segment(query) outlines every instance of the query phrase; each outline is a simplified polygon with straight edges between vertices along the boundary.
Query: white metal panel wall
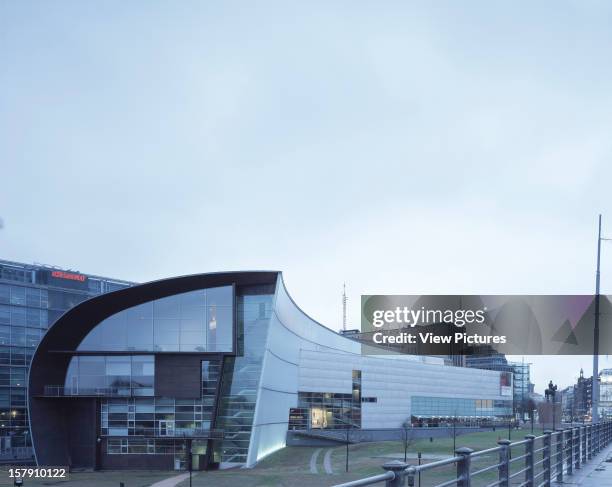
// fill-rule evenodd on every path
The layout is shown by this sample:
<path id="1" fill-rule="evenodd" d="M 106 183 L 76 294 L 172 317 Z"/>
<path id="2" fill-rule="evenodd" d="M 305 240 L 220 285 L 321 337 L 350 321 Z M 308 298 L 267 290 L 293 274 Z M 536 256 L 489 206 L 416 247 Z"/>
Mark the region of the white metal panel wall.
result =
<path id="1" fill-rule="evenodd" d="M 328 351 L 302 350 L 299 371 L 299 391 L 350 393 L 352 386 L 352 370 L 362 370 L 362 397 L 377 397 L 377 403 L 362 403 L 362 428 L 397 428 L 410 418 L 411 395 L 423 396 L 489 399 L 508 399 L 500 395 L 499 372 L 448 366 L 441 364 L 433 364 L 416 361 L 404 361 L 343 354 Z"/>
<path id="2" fill-rule="evenodd" d="M 311 319 L 298 308 L 286 292 L 283 282 L 280 278 L 277 283 L 274 311 L 270 321 L 254 419 L 247 465 L 251 466 L 265 456 L 285 446 L 289 409 L 297 406 L 297 391 L 350 393 L 352 388 L 352 370 L 362 370 L 362 397 L 377 397 L 377 403 L 362 403 L 362 428 L 399 428 L 410 416 L 411 395 L 490 399 L 507 399 L 499 395 L 499 372 L 444 366 L 439 359 L 411 358 L 378 358 L 360 355 L 360 344 L 341 336 Z"/>

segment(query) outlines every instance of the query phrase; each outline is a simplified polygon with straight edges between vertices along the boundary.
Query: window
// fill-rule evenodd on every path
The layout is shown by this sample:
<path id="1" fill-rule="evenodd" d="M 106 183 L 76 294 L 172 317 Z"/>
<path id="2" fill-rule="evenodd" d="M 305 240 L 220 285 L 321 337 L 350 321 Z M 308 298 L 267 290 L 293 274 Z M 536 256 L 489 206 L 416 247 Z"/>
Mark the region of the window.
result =
<path id="1" fill-rule="evenodd" d="M 40 327 L 40 310 L 35 308 L 26 308 L 26 325 L 32 327 Z"/>
<path id="2" fill-rule="evenodd" d="M 228 352 L 233 350 L 234 336 L 234 327 L 233 286 L 224 286 L 193 291 L 163 298 L 120 312 L 104 320 L 93 329 L 79 345 L 78 350 L 99 351 L 165 351 Z"/>
<path id="3" fill-rule="evenodd" d="M 25 326 L 26 322 L 26 312 L 25 308 L 17 307 L 11 307 L 11 325 L 16 326 Z"/>
<path id="4" fill-rule="evenodd" d="M 11 290 L 10 303 L 17 305 L 26 305 L 25 290 L 26 288 L 18 286 L 11 286 Z"/>
<path id="5" fill-rule="evenodd" d="M 10 301 L 10 288 L 9 286 L 4 284 L 0 284 L 0 303 L 8 304 Z"/>
<path id="6" fill-rule="evenodd" d="M 41 300 L 40 295 L 40 290 L 36 288 L 26 288 L 26 305 L 29 306 L 36 307 L 40 307 Z"/>
<path id="7" fill-rule="evenodd" d="M 6 305 L 0 305 L 0 324 L 5 324 L 9 325 L 10 323 L 10 307 Z"/>
<path id="8" fill-rule="evenodd" d="M 64 385 L 66 393 L 74 395 L 100 393 L 117 396 L 154 396 L 154 357 L 149 355 L 144 356 L 116 355 L 114 356 L 78 356 L 72 357 L 67 371 Z"/>

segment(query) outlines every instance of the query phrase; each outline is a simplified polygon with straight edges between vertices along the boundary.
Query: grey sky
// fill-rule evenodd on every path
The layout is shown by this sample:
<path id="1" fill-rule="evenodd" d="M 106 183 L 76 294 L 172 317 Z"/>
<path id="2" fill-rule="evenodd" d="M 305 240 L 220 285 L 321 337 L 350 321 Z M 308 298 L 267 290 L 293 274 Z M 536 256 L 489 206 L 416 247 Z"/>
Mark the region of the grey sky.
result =
<path id="1" fill-rule="evenodd" d="M 603 212 L 612 235 L 611 175 L 612 87 L 612 5 L 607 2 L 389 2 L 38 2 L 0 1 L 0 213 L 5 225 L 0 234 L 0 257 L 29 262 L 38 261 L 100 274 L 141 281 L 179 274 L 231 269 L 281 269 L 296 301 L 311 315 L 335 329 L 340 325 L 342 281 L 348 282 L 351 321 L 358 321 L 360 293 L 593 293 L 594 283 L 596 213 Z M 550 376 L 565 386 L 577 375 L 580 360 L 536 361 L 538 390 Z M 612 246 L 604 249 L 602 289 L 612 293 Z"/>

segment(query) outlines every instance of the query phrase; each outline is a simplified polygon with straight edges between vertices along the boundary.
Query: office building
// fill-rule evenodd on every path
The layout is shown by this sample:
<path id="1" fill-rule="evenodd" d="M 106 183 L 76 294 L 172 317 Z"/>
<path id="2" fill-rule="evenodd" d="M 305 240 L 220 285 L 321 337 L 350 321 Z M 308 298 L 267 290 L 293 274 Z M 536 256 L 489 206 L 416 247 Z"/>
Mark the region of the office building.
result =
<path id="1" fill-rule="evenodd" d="M 37 345 L 49 326 L 67 310 L 90 297 L 127 287 L 132 283 L 41 265 L 32 265 L 0 260 L 0 459 L 8 460 L 32 458 L 32 453 L 26 404 L 26 385 L 30 361 Z"/>

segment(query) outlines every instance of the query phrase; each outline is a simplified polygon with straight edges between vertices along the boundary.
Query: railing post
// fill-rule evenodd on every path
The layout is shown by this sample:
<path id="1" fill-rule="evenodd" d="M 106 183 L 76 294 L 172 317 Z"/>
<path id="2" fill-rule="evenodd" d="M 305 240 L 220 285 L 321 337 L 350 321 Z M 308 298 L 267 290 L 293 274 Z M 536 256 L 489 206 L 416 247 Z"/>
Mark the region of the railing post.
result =
<path id="1" fill-rule="evenodd" d="M 587 459 L 587 431 L 588 431 L 586 426 L 582 426 L 581 429 L 581 435 L 582 443 L 581 447 L 582 457 L 582 464 L 586 463 Z"/>
<path id="2" fill-rule="evenodd" d="M 576 430 L 574 439 L 575 447 L 575 463 L 574 467 L 576 470 L 581 468 L 581 445 L 582 441 L 581 436 L 581 429 L 579 426 Z"/>
<path id="3" fill-rule="evenodd" d="M 564 453 L 563 434 L 563 430 L 556 432 L 558 433 L 557 440 L 556 456 L 555 465 L 557 474 L 556 475 L 556 480 L 559 484 L 563 482 Z"/>
<path id="4" fill-rule="evenodd" d="M 591 461 L 593 454 L 593 426 L 588 424 L 587 429 L 587 437 L 588 441 L 587 450 L 587 460 Z"/>
<path id="5" fill-rule="evenodd" d="M 406 470 L 407 486 L 410 487 L 414 487 L 415 485 L 415 477 L 416 473 L 414 467 L 410 467 Z M 419 482 L 419 487 L 420 487 L 420 480 Z"/>
<path id="6" fill-rule="evenodd" d="M 572 428 L 568 428 L 566 438 L 567 460 L 566 458 L 567 466 L 567 474 L 572 476 L 573 472 L 573 432 Z"/>
<path id="7" fill-rule="evenodd" d="M 386 487 L 402 487 L 404 483 L 406 476 L 405 470 L 410 466 L 403 462 L 397 460 L 393 460 L 384 464 L 382 467 L 385 471 L 390 471 L 394 473 L 394 478 L 386 481 Z"/>
<path id="8" fill-rule="evenodd" d="M 595 424 L 595 440 L 594 455 L 598 454 L 600 449 L 601 425 L 602 424 L 599 423 Z"/>
<path id="9" fill-rule="evenodd" d="M 463 447 L 455 450 L 456 455 L 462 457 L 457 463 L 457 487 L 470 487 L 471 483 L 470 467 L 471 465 L 471 454 L 473 451 L 471 448 Z"/>
<path id="10" fill-rule="evenodd" d="M 596 423 L 598 424 L 595 424 L 595 434 L 594 451 L 594 455 L 596 455 L 599 453 L 600 445 L 600 436 L 601 427 L 600 423 Z"/>
<path id="11" fill-rule="evenodd" d="M 543 460 L 544 484 L 549 487 L 551 478 L 551 463 L 552 447 L 551 443 L 552 433 L 549 429 L 543 433 L 545 434 L 543 441 L 544 445 L 543 454 Z"/>
<path id="12" fill-rule="evenodd" d="M 499 454 L 499 462 L 498 473 L 499 487 L 509 487 L 509 471 L 510 447 L 511 441 L 506 439 L 498 440 L 498 444 L 501 448 Z"/>
<path id="13" fill-rule="evenodd" d="M 535 435 L 528 435 L 524 438 L 529 441 L 525 445 L 525 485 L 527 487 L 534 487 L 534 451 Z"/>

